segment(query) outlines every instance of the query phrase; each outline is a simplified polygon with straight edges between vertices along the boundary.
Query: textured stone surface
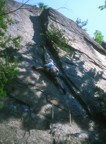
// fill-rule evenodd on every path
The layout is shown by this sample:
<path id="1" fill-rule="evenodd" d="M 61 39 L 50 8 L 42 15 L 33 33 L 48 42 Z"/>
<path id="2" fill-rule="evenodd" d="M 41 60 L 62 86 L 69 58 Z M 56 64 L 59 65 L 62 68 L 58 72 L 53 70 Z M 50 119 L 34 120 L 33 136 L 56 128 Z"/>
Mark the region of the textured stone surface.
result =
<path id="1" fill-rule="evenodd" d="M 105 115 L 101 112 L 101 108 L 99 103 L 95 97 L 95 91 L 94 93 L 95 86 L 98 86 L 105 90 L 106 83 L 105 78 L 106 61 L 105 50 L 92 39 L 81 29 L 71 20 L 65 17 L 61 14 L 54 10 L 50 8 L 42 12 L 35 6 L 25 5 L 24 9 L 20 9 L 10 14 L 13 21 L 12 25 L 8 28 L 8 33 L 14 36 L 22 36 L 21 48 L 19 52 L 18 60 L 20 64 L 19 67 L 19 73 L 17 77 L 9 86 L 9 94 L 16 99 L 16 101 L 9 99 L 6 104 L 6 108 L 1 111 L 0 116 L 0 142 L 4 144 L 10 143 L 23 144 L 27 143 L 30 144 L 56 144 L 66 144 L 73 143 L 71 144 L 94 143 L 106 143 L 105 136 L 106 131 L 100 123 L 103 123 L 103 119 L 98 120 L 98 117 Z M 43 64 L 43 49 L 42 44 L 44 43 L 44 39 L 42 35 L 42 32 L 50 27 L 50 24 L 53 24 L 62 31 L 64 31 L 65 37 L 69 40 L 68 44 L 69 48 L 73 50 L 74 54 L 70 57 L 67 53 L 62 50 L 58 51 L 53 47 L 46 46 L 48 52 L 55 62 L 61 72 L 65 75 L 66 79 L 66 85 L 68 93 L 64 96 L 61 91 L 49 77 L 45 74 L 41 72 L 31 70 L 32 65 L 38 66 Z M 22 4 L 8 0 L 8 10 L 17 8 Z M 95 114 L 97 115 L 96 119 L 99 123 L 98 125 L 91 116 Z M 91 114 L 92 115 L 88 115 L 88 109 Z"/>
<path id="2" fill-rule="evenodd" d="M 58 66 L 62 67 L 65 76 L 67 76 L 68 80 L 69 80 L 74 83 L 74 84 L 79 90 L 81 95 L 80 96 L 83 101 L 87 104 L 91 111 L 95 113 L 97 109 L 101 109 L 99 104 L 96 98 L 96 93 L 95 88 L 98 87 L 104 91 L 105 93 L 106 80 L 105 82 L 106 64 L 106 53 L 105 49 L 104 49 L 92 39 L 90 37 L 87 33 L 78 27 L 72 20 L 68 19 L 59 13 L 55 11 L 52 9 L 48 9 L 41 14 L 42 25 L 45 30 L 50 29 L 51 25 L 53 25 L 64 33 L 64 35 L 68 40 L 68 45 L 70 49 L 70 50 L 74 51 L 74 53 L 71 57 L 65 53 L 62 53 L 60 50 L 59 52 L 55 49 L 58 61 Z M 49 49 L 53 55 L 53 48 L 49 48 Z M 96 112 L 99 113 L 99 112 L 100 111 Z M 54 56 L 56 59 L 55 55 Z"/>

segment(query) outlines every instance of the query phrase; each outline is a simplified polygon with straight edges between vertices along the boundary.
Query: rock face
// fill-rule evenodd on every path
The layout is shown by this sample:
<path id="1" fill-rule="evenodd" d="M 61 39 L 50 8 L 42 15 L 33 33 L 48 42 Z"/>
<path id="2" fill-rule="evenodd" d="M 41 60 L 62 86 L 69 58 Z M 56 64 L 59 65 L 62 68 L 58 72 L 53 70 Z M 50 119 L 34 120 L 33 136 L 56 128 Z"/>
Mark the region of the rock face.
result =
<path id="1" fill-rule="evenodd" d="M 19 73 L 17 77 L 11 83 L 8 87 L 9 91 L 9 96 L 13 98 L 11 98 L 7 101 L 5 109 L 1 110 L 0 127 L 0 142 L 6 144 L 6 143 L 31 144 L 35 143 L 44 144 L 64 144 L 75 143 L 79 144 L 86 143 L 106 143 L 105 134 L 105 128 L 100 123 L 104 122 L 106 118 L 105 107 L 103 107 L 98 99 L 99 95 L 99 91 L 105 95 L 106 77 L 106 51 L 98 44 L 84 31 L 76 25 L 77 24 L 51 8 L 43 10 L 43 11 L 36 7 L 37 6 L 24 5 L 23 8 L 18 10 L 13 13 L 9 14 L 13 21 L 7 32 L 13 36 L 22 36 L 21 48 L 18 53 L 19 69 Z M 33 65 L 40 66 L 44 64 L 43 57 L 44 53 L 43 48 L 44 43 L 48 55 L 54 60 L 56 65 L 64 76 L 65 77 L 64 84 L 67 90 L 67 94 L 65 96 L 62 92 L 55 84 L 48 75 L 40 71 L 33 71 L 32 68 Z M 55 49 L 54 45 L 50 45 L 47 41 L 45 42 L 44 32 L 50 29 L 51 25 L 53 25 L 57 28 L 64 33 L 65 38 L 68 39 L 67 48 L 74 53 L 71 56 L 65 51 L 59 48 Z M 21 4 L 10 0 L 7 0 L 7 10 L 14 10 L 21 6 Z"/>

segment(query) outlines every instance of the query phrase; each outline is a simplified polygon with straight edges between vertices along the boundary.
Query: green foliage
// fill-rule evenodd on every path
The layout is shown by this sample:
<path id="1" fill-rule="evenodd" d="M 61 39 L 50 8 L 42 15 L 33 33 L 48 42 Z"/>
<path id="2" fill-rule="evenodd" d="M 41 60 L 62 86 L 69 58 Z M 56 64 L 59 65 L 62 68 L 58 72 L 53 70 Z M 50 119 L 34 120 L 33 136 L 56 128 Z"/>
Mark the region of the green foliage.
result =
<path id="1" fill-rule="evenodd" d="M 7 84 L 9 84 L 13 78 L 17 75 L 18 71 L 18 64 L 15 59 L 17 50 L 18 50 L 20 44 L 21 38 L 20 36 L 13 38 L 10 36 L 9 36 L 6 34 L 8 26 L 11 24 L 11 20 L 8 17 L 8 15 L 1 15 L 0 18 L 0 109 L 3 105 L 3 103 L 2 98 L 6 96 L 7 94 L 6 88 Z M 0 3 L 0 14 L 6 13 L 5 12 L 5 0 L 1 0 Z"/>
<path id="2" fill-rule="evenodd" d="M 42 10 L 47 9 L 47 5 L 43 4 L 45 3 L 40 2 L 39 4 L 38 2 L 38 7 Z"/>
<path id="3" fill-rule="evenodd" d="M 84 30 L 87 30 L 82 27 L 85 27 L 87 25 L 88 21 L 89 20 L 83 21 L 81 19 L 77 18 L 76 22 L 78 26 Z"/>
<path id="4" fill-rule="evenodd" d="M 101 10 L 104 10 L 106 7 L 106 5 L 104 5 L 97 7 Z"/>
<path id="5" fill-rule="evenodd" d="M 4 105 L 4 103 L 1 99 L 0 104 L 0 110 Z"/>
<path id="6" fill-rule="evenodd" d="M 54 46 L 61 49 L 65 51 L 69 54 L 71 54 L 71 51 L 69 47 L 68 49 L 68 44 L 67 46 L 68 41 L 65 37 L 63 32 L 61 31 L 57 28 L 52 25 L 50 29 L 46 31 L 46 35 L 45 33 L 47 39 L 47 43 L 48 42 Z"/>
<path id="7" fill-rule="evenodd" d="M 98 30 L 96 30 L 94 34 L 94 40 L 100 44 L 101 44 L 103 40 L 103 36 L 101 32 Z"/>
<path id="8" fill-rule="evenodd" d="M 22 39 L 21 36 L 18 36 L 14 38 L 13 37 L 12 41 L 15 47 L 18 48 L 20 47 L 20 43 Z"/>
<path id="9" fill-rule="evenodd" d="M 104 5 L 99 6 L 98 8 L 101 10 L 102 10 L 106 9 L 106 0 L 105 1 Z"/>
<path id="10" fill-rule="evenodd" d="M 9 20 L 4 18 L 6 18 L 5 14 L 4 16 L 0 16 L 0 28 L 4 29 L 5 31 L 7 28 L 7 26 L 6 21 Z M 0 14 L 3 14 L 5 11 L 5 0 L 1 0 L 0 3 Z"/>

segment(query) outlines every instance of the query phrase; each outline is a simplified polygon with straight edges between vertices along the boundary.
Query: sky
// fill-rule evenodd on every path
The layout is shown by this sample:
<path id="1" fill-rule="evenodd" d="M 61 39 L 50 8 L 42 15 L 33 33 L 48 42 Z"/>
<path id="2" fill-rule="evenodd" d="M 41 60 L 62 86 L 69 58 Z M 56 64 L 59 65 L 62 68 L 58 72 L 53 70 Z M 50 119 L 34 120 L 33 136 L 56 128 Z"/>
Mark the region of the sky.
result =
<path id="1" fill-rule="evenodd" d="M 49 7 L 51 7 L 57 10 L 61 13 L 68 18 L 74 20 L 72 21 L 76 21 L 77 18 L 81 19 L 81 21 L 85 21 L 88 20 L 88 22 L 86 26 L 83 28 L 86 28 L 87 31 L 86 32 L 92 37 L 94 37 L 94 32 L 97 30 L 99 30 L 102 34 L 104 37 L 104 41 L 106 41 L 106 19 L 105 21 L 106 15 L 106 9 L 102 10 L 104 11 L 99 11 L 101 10 L 97 8 L 100 6 L 105 4 L 104 3 L 105 0 L 29 0 L 27 4 L 36 5 L 41 2 L 48 6 Z M 28 0 L 14 0 L 16 1 L 21 2 L 25 2 Z"/>

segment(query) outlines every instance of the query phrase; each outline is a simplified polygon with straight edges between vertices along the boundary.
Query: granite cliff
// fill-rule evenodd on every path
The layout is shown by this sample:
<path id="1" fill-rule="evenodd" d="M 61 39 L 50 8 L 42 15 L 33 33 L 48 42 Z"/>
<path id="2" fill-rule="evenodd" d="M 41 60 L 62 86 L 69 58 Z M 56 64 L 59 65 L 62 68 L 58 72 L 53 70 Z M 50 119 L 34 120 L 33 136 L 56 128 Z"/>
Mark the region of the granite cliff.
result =
<path id="1" fill-rule="evenodd" d="M 1 111 L 0 132 L 0 142 L 5 144 L 10 143 L 24 144 L 26 143 L 31 144 L 35 143 L 44 144 L 64 144 L 75 143 L 79 144 L 86 143 L 106 143 L 105 134 L 105 128 L 104 123 L 106 119 L 106 110 L 105 106 L 101 104 L 101 99 L 105 99 L 106 93 L 105 87 L 106 85 L 106 50 L 92 39 L 84 30 L 77 26 L 77 24 L 52 8 L 42 10 L 35 6 L 25 5 L 20 9 L 8 15 L 12 18 L 12 23 L 8 30 L 8 34 L 15 36 L 22 36 L 21 47 L 19 51 L 17 60 L 19 63 L 19 74 L 8 86 L 9 98 L 6 104 L 6 108 Z M 65 78 L 64 83 L 68 93 L 64 95 L 50 78 L 48 75 L 42 72 L 32 70 L 32 65 L 38 66 L 44 64 L 43 58 L 43 45 L 47 51 L 47 53 L 54 61 L 56 65 Z M 64 50 L 60 47 L 55 45 L 53 41 L 49 42 L 44 33 L 51 29 L 51 25 L 60 31 L 64 34 L 64 36 L 67 40 L 67 50 Z M 6 4 L 7 11 L 14 10 L 21 6 L 21 4 L 11 0 L 7 0 L 7 6 Z"/>

